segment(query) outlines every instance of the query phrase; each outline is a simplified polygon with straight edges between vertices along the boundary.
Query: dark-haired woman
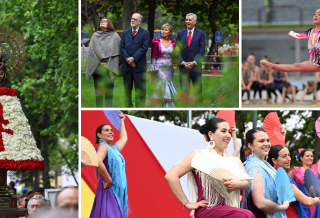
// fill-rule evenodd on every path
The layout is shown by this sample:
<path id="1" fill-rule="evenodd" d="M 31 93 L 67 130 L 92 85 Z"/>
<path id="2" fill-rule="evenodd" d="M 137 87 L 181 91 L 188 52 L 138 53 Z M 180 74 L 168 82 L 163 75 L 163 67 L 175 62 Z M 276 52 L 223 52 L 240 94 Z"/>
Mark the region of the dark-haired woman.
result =
<path id="1" fill-rule="evenodd" d="M 197 168 L 192 166 L 192 161 L 196 160 L 202 160 L 202 156 L 210 156 L 210 159 L 215 160 L 222 157 L 240 171 L 242 170 L 247 177 L 247 175 L 241 161 L 236 157 L 232 157 L 225 152 L 231 138 L 229 125 L 225 120 L 218 118 L 213 118 L 200 128 L 200 133 L 205 135 L 210 141 L 207 149 L 193 151 L 186 156 L 176 165 L 169 170 L 165 177 L 172 191 L 179 201 L 181 202 L 182 206 L 195 211 L 194 216 L 196 218 L 222 217 L 229 218 L 253 218 L 254 216 L 250 211 L 238 208 L 240 204 L 240 190 L 247 188 L 249 184 L 247 180 L 242 181 L 229 178 L 224 178 L 225 182 L 215 179 L 204 172 L 198 165 Z M 183 192 L 179 178 L 188 173 L 188 182 L 192 187 L 191 193 L 194 193 L 192 201 L 197 203 L 191 203 Z M 201 164 L 207 166 L 208 162 Z"/>
<path id="2" fill-rule="evenodd" d="M 120 66 L 121 62 L 120 47 L 120 37 L 115 31 L 112 21 L 108 18 L 104 17 L 99 22 L 97 30 L 93 35 L 90 42 L 88 54 L 86 64 L 86 78 L 88 82 L 93 75 L 95 89 L 96 99 L 96 107 L 112 107 L 113 91 L 115 79 L 117 74 L 119 74 Z M 103 100 L 106 102 L 103 104 Z"/>
<path id="3" fill-rule="evenodd" d="M 255 179 L 250 181 L 250 187 L 244 191 L 244 198 L 243 207 L 252 211 L 255 216 L 261 218 L 265 217 L 270 218 L 279 218 L 286 217 L 285 210 L 289 207 L 289 203 L 287 201 L 283 203 L 283 205 L 276 203 L 278 199 L 277 194 L 275 180 L 276 171 L 269 163 L 265 161 L 265 157 L 267 156 L 271 146 L 269 138 L 265 130 L 261 128 L 253 128 L 247 132 L 245 136 L 246 140 L 246 145 L 251 149 L 251 153 L 246 159 L 244 166 L 250 177 L 252 177 Z"/>
<path id="4" fill-rule="evenodd" d="M 308 207 L 312 207 L 318 205 L 320 202 L 319 198 L 314 198 L 306 196 L 303 192 L 298 189 L 298 187 L 293 179 L 288 175 L 294 194 L 295 197 L 297 201 L 295 202 L 290 203 L 290 205 L 286 212 L 287 217 L 294 218 L 304 218 L 308 217 L 308 214 L 304 212 L 306 211 L 300 207 L 302 206 L 300 205 L 304 205 Z M 291 159 L 289 150 L 284 146 L 282 145 L 276 145 L 272 147 L 271 148 L 268 155 L 268 161 L 276 170 L 280 167 L 282 167 L 286 170 L 290 170 L 290 165 Z"/>
<path id="5" fill-rule="evenodd" d="M 318 169 L 319 165 L 319 160 L 317 163 L 313 164 L 314 157 L 312 151 L 309 149 L 305 149 L 301 148 L 299 149 L 298 150 L 298 154 L 296 155 L 296 159 L 301 162 L 302 162 L 302 166 L 300 167 L 294 167 L 292 171 L 289 172 L 289 174 L 293 179 L 296 183 L 299 189 L 305 194 L 306 194 L 306 192 L 304 186 L 304 174 L 306 169 L 310 169 L 317 177 L 318 178 L 320 178 Z M 308 207 L 300 203 L 301 213 L 306 216 L 302 216 L 305 217 L 320 217 L 320 210 L 319 206 L 312 207 L 308 208 Z"/>
<path id="6" fill-rule="evenodd" d="M 121 112 L 119 115 L 121 119 L 119 140 L 116 143 L 112 144 L 114 137 L 113 129 L 108 124 L 104 124 L 98 127 L 96 131 L 96 142 L 100 144 L 96 147 L 99 164 L 99 167 L 95 167 L 99 175 L 95 198 L 91 213 L 90 218 L 112 217 L 113 218 L 126 218 L 128 214 L 128 208 L 127 183 L 125 169 L 125 161 L 123 157 L 120 153 L 125 146 L 128 139 L 124 123 L 125 115 Z"/>

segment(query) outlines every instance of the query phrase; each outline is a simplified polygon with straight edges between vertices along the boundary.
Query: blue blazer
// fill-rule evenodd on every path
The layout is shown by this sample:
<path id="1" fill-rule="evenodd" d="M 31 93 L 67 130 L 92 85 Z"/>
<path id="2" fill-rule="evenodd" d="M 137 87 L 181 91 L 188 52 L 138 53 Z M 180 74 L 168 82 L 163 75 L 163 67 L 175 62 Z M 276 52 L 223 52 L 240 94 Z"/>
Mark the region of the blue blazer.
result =
<path id="1" fill-rule="evenodd" d="M 197 65 L 193 68 L 192 67 L 192 71 L 195 71 L 201 73 L 202 69 L 200 60 L 198 59 L 201 58 L 205 53 L 205 34 L 204 32 L 200 30 L 195 28 L 194 31 L 193 36 L 191 40 L 190 47 L 188 47 L 188 30 L 187 28 L 178 32 L 176 40 L 182 42 L 183 44 L 180 60 L 180 68 L 183 68 L 182 64 L 181 66 L 182 61 L 189 62 L 196 61 Z"/>
<path id="2" fill-rule="evenodd" d="M 129 71 L 131 66 L 126 62 L 126 59 L 132 56 L 137 66 L 133 68 L 135 72 L 145 72 L 146 70 L 147 60 L 146 55 L 149 45 L 150 36 L 149 31 L 145 30 L 140 27 L 139 28 L 139 29 L 135 36 L 134 40 L 132 40 L 132 30 L 131 28 L 124 31 L 121 37 L 120 47 L 121 55 L 123 59 L 122 64 L 122 71 Z"/>

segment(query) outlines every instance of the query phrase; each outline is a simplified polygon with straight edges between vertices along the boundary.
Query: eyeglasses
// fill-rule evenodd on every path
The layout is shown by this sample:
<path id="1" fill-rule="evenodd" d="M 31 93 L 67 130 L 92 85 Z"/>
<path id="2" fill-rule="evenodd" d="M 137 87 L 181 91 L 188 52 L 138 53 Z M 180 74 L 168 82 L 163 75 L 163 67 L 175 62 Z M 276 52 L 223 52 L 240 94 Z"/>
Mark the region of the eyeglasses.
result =
<path id="1" fill-rule="evenodd" d="M 36 208 L 41 208 L 41 205 L 31 205 L 29 206 L 31 209 Z"/>
<path id="2" fill-rule="evenodd" d="M 101 23 L 107 23 L 107 20 L 102 20 Z"/>

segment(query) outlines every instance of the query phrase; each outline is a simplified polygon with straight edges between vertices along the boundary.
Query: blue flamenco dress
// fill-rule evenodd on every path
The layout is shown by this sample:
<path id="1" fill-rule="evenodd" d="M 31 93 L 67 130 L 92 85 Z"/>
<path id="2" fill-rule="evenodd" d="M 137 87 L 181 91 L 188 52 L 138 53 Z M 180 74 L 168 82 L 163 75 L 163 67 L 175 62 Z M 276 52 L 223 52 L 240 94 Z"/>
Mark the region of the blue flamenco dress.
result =
<path id="1" fill-rule="evenodd" d="M 125 170 L 125 161 L 118 149 L 118 145 L 116 144 L 110 146 L 104 142 L 101 142 L 96 149 L 97 150 L 99 146 L 108 146 L 108 152 L 103 162 L 109 174 L 112 179 L 112 183 L 111 187 L 104 189 L 102 181 L 105 181 L 99 173 L 98 180 L 98 185 L 96 190 L 96 194 L 93 206 L 91 212 L 90 218 L 127 218 L 128 214 L 128 203 L 127 186 L 127 182 Z"/>
<path id="2" fill-rule="evenodd" d="M 277 203 L 278 200 L 275 180 L 276 172 L 274 168 L 266 161 L 262 161 L 254 156 L 250 155 L 245 159 L 247 159 L 243 164 L 249 176 L 255 178 L 256 174 L 259 173 L 262 180 L 263 190 L 265 198 L 274 202 Z M 249 181 L 250 185 L 249 188 L 245 189 L 244 194 L 243 208 L 251 211 L 256 217 L 263 218 L 287 218 L 285 211 L 269 213 L 270 212 L 264 212 L 260 210 L 254 205 L 251 193 L 254 187 L 254 180 Z"/>

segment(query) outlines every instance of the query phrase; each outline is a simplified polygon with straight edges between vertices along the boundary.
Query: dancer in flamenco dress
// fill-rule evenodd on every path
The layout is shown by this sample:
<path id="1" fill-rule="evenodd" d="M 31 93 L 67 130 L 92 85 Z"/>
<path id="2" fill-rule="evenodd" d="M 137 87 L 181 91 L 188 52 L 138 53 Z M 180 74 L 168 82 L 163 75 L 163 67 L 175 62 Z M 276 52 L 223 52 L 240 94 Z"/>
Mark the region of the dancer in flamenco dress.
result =
<path id="1" fill-rule="evenodd" d="M 313 162 L 314 158 L 313 156 L 313 152 L 309 149 L 298 148 L 298 153 L 296 156 L 296 160 L 300 161 L 302 163 L 301 167 L 296 166 L 288 173 L 291 177 L 296 183 L 301 192 L 305 193 L 306 195 L 306 190 L 304 184 L 304 176 L 306 169 L 310 169 L 316 176 L 319 180 L 320 177 L 319 172 L 319 166 L 320 162 L 318 160 L 314 165 Z M 301 213 L 303 218 L 308 217 L 314 218 L 319 217 L 320 217 L 320 207 L 319 205 L 311 207 L 310 208 L 300 203 Z"/>
<path id="2" fill-rule="evenodd" d="M 100 144 L 96 148 L 98 157 L 99 165 L 96 169 L 99 175 L 98 184 L 95 199 L 92 208 L 90 218 L 127 218 L 128 214 L 128 206 L 127 183 L 125 168 L 125 161 L 123 157 L 120 153 L 125 146 L 128 139 L 124 122 L 125 116 L 122 112 L 118 115 L 121 119 L 119 140 L 116 143 L 112 144 L 114 138 L 114 134 L 111 126 L 107 124 L 103 124 L 98 127 L 96 131 L 96 142 Z"/>
<path id="3" fill-rule="evenodd" d="M 153 83 L 153 90 L 150 99 L 152 102 L 153 106 L 160 107 L 175 107 L 173 102 L 177 94 L 177 89 L 174 83 L 173 78 L 173 62 L 172 55 L 175 45 L 175 39 L 170 39 L 170 35 L 172 34 L 173 30 L 172 26 L 168 24 L 164 24 L 161 29 L 162 39 L 154 38 L 152 42 L 152 49 L 151 54 L 152 64 L 148 67 L 147 73 L 155 74 L 151 76 L 151 83 Z"/>
<path id="4" fill-rule="evenodd" d="M 274 64 L 263 60 L 259 62 L 266 67 L 268 71 L 274 70 L 286 72 L 298 71 L 309 72 L 319 72 L 320 70 L 320 9 L 318 9 L 315 13 L 313 19 L 313 21 L 316 26 L 316 28 L 312 28 L 307 31 L 304 33 L 296 33 L 292 31 L 289 32 L 288 35 L 295 38 L 300 40 L 304 39 L 308 39 L 308 48 L 310 56 L 310 60 L 305 62 L 292 64 L 293 65 L 287 64 Z"/>

